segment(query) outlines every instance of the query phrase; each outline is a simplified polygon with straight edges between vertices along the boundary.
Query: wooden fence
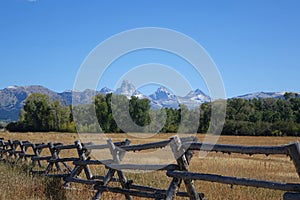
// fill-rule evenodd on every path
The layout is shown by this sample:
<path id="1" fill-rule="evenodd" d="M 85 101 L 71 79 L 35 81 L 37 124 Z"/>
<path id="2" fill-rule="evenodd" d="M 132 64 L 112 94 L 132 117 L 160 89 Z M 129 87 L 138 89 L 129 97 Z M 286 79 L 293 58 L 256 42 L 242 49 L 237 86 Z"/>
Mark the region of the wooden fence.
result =
<path id="1" fill-rule="evenodd" d="M 5 141 L 4 138 L 0 138 L 0 159 L 16 162 L 31 162 L 32 168 L 32 173 L 61 178 L 65 181 L 65 186 L 69 186 L 73 183 L 88 184 L 94 186 L 95 192 L 94 200 L 101 199 L 104 192 L 120 193 L 124 195 L 127 200 L 132 199 L 132 196 L 156 199 L 165 199 L 169 200 L 173 199 L 177 196 L 182 197 L 187 197 L 193 200 L 200 200 L 205 199 L 204 194 L 196 192 L 195 180 L 207 181 L 233 185 L 239 185 L 272 189 L 286 191 L 283 197 L 284 200 L 293 200 L 300 199 L 300 184 L 296 183 L 286 183 L 225 176 L 213 174 L 207 174 L 189 171 L 189 166 L 193 155 L 195 151 L 211 151 L 227 153 L 233 153 L 253 155 L 254 154 L 263 154 L 267 155 L 276 154 L 281 154 L 289 156 L 293 162 L 300 178 L 300 146 L 298 142 L 280 146 L 236 146 L 238 145 L 209 144 L 198 142 L 196 137 L 192 137 L 180 138 L 176 136 L 165 141 L 143 144 L 131 145 L 129 140 L 118 142 L 114 142 L 109 138 L 106 144 L 83 143 L 76 141 L 72 144 L 65 145 L 61 143 L 32 143 L 28 141 Z M 170 146 L 177 164 L 165 165 L 141 164 L 122 164 L 122 160 L 127 152 L 143 151 L 160 148 L 165 148 Z M 159 170 L 165 171 L 167 176 L 171 177 L 171 181 L 167 189 L 156 188 L 135 184 L 133 180 L 128 180 L 123 172 L 124 170 L 139 171 Z M 110 151 L 111 159 L 101 160 L 94 159 L 90 156 L 92 151 L 103 150 L 104 148 Z M 90 165 L 103 166 L 107 169 L 106 174 L 93 174 Z M 64 157 L 62 152 L 68 150 L 73 150 L 77 152 L 77 156 L 72 156 Z M 178 191 L 182 183 L 185 185 L 186 192 L 182 192 Z M 111 182 L 116 182 L 120 183 L 120 187 L 114 187 L 109 184 Z"/>

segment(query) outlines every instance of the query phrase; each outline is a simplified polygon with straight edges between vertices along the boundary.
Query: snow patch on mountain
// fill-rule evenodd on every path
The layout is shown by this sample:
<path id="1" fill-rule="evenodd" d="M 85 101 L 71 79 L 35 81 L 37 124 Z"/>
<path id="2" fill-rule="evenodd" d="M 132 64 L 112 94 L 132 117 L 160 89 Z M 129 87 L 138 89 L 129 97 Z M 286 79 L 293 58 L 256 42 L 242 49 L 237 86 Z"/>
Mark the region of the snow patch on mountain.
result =
<path id="1" fill-rule="evenodd" d="M 8 86 L 7 89 L 17 89 L 19 87 L 17 86 Z"/>

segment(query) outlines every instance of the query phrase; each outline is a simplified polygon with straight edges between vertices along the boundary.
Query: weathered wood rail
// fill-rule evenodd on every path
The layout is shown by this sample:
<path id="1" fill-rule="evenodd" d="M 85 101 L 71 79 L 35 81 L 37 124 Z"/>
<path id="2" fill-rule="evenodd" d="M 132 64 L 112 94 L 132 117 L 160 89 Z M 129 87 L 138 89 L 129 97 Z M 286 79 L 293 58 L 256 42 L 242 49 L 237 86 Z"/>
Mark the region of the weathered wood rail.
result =
<path id="1" fill-rule="evenodd" d="M 216 152 L 246 154 L 250 155 L 257 154 L 273 155 L 274 154 L 281 154 L 289 156 L 293 162 L 299 177 L 300 177 L 300 146 L 298 142 L 280 146 L 246 146 L 217 144 L 216 145 L 198 142 L 196 137 L 192 137 L 180 138 L 176 136 L 167 140 L 145 144 L 131 145 L 129 140 L 125 140 L 120 142 L 114 142 L 109 138 L 106 144 L 83 143 L 76 141 L 72 144 L 65 145 L 61 143 L 32 143 L 28 141 L 9 140 L 5 142 L 4 138 L 0 138 L 0 159 L 16 163 L 21 162 L 28 162 L 31 158 L 32 172 L 47 176 L 64 178 L 65 186 L 70 187 L 72 183 L 86 184 L 93 185 L 95 190 L 94 200 L 101 199 L 104 192 L 110 192 L 124 194 L 127 200 L 132 199 L 132 196 L 156 199 L 165 199 L 169 200 L 173 199 L 177 196 L 197 200 L 205 199 L 202 193 L 197 192 L 194 181 L 199 180 L 226 184 L 265 188 L 286 191 L 283 197 L 284 200 L 293 200 L 300 199 L 300 184 L 296 183 L 285 183 L 268 181 L 237 177 L 224 176 L 216 174 L 207 174 L 196 172 L 191 172 L 189 169 L 190 162 L 195 151 L 214 151 Z M 121 163 L 127 151 L 130 152 L 142 151 L 167 147 L 171 147 L 176 164 L 161 165 L 147 164 L 135 164 Z M 165 189 L 134 184 L 134 180 L 128 180 L 123 172 L 124 170 L 137 171 L 145 171 L 158 170 L 165 171 L 167 176 L 171 178 L 169 187 Z M 91 159 L 91 151 L 108 149 L 112 157 L 110 159 L 102 160 Z M 90 165 L 99 166 L 103 166 L 107 169 L 105 174 L 93 174 Z M 61 151 L 71 150 L 77 152 L 77 156 L 67 157 L 61 156 Z M 120 183 L 120 187 L 116 187 L 110 186 L 110 182 L 116 182 Z M 178 191 L 182 183 L 185 185 L 186 192 Z M 37 166 L 40 170 L 34 170 Z"/>

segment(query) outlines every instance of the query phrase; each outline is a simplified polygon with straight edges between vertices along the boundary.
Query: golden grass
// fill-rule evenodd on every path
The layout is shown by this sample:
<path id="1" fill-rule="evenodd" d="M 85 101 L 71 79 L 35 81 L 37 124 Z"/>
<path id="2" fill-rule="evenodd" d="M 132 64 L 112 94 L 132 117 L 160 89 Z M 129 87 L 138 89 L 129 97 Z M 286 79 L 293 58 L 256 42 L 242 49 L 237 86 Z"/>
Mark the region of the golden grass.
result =
<path id="1" fill-rule="evenodd" d="M 191 171 L 196 172 L 218 174 L 230 176 L 244 177 L 276 181 L 299 183 L 299 178 L 293 165 L 289 158 L 285 156 L 271 156 L 257 155 L 251 156 L 235 154 L 210 153 L 205 158 L 198 158 L 198 153 L 197 151 L 191 162 Z M 196 181 L 197 191 L 205 194 L 208 199 L 219 199 L 238 200 L 243 199 L 247 200 L 276 199 L 282 199 L 284 192 L 250 187 L 224 185 L 224 184 Z M 1 163 L 0 168 L 2 173 L 0 173 L 1 186 L 0 193 L 11 196 L 17 196 L 26 199 L 49 199 L 49 194 L 46 196 L 45 190 L 50 191 L 43 184 L 44 178 L 33 178 L 29 175 L 18 173 L 11 179 L 3 171 L 11 173 L 9 168 Z M 76 140 L 80 139 L 84 141 L 96 141 L 99 135 L 81 134 L 80 137 L 76 134 L 70 133 L 12 133 L 2 132 L 0 136 L 5 138 L 5 140 L 10 139 L 28 140 L 32 142 L 62 142 L 65 144 L 71 144 Z M 217 143 L 230 144 L 253 145 L 277 145 L 286 144 L 298 140 L 299 142 L 299 137 L 271 137 L 221 136 Z M 162 188 L 167 188 L 171 180 L 170 178 L 166 177 L 165 172 L 156 172 L 138 174 L 126 172 L 127 179 L 133 179 L 135 183 L 145 185 Z M 94 193 L 91 187 L 85 186 L 78 184 L 73 184 L 77 190 L 65 190 L 63 197 L 66 199 L 91 199 Z M 151 138 L 135 138 L 131 136 L 123 134 L 107 134 L 106 137 L 118 141 L 128 138 L 134 143 L 144 143 L 163 140 L 173 135 L 171 134 L 161 134 Z M 122 195 L 108 194 L 104 195 L 104 199 L 125 199 Z M 92 167 L 94 173 L 103 175 L 106 170 L 102 167 Z M 61 156 L 76 156 L 76 151 L 63 151 Z M 9 189 L 17 185 L 21 189 L 17 191 Z M 198 135 L 200 141 L 203 141 L 204 135 Z M 32 190 L 33 184 L 36 189 L 34 190 L 36 194 L 32 195 Z M 184 190 L 183 184 L 180 190 Z"/>

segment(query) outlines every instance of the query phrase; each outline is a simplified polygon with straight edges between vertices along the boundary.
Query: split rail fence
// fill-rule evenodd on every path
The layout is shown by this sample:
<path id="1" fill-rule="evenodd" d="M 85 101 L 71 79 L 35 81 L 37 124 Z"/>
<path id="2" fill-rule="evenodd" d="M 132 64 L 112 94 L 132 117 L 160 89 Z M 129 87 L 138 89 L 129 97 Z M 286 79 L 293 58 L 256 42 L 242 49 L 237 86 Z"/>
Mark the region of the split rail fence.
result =
<path id="1" fill-rule="evenodd" d="M 61 143 L 32 143 L 28 141 L 11 140 L 5 141 L 4 138 L 0 138 L 0 158 L 3 160 L 13 161 L 14 163 L 25 162 L 29 162 L 32 166 L 32 173 L 53 177 L 63 178 L 66 187 L 70 187 L 72 183 L 76 183 L 93 185 L 95 191 L 94 200 L 101 199 L 104 192 L 120 193 L 124 195 L 127 200 L 131 200 L 133 196 L 154 199 L 165 199 L 170 200 L 176 197 L 187 197 L 193 200 L 200 200 L 205 199 L 204 194 L 197 192 L 195 185 L 195 180 L 199 180 L 234 185 L 238 185 L 265 188 L 285 191 L 283 198 L 285 200 L 293 200 L 300 199 L 300 183 L 287 183 L 226 176 L 193 172 L 188 169 L 193 155 L 197 151 L 210 151 L 228 153 L 249 154 L 247 155 L 260 154 L 270 155 L 277 154 L 281 154 L 289 156 L 293 162 L 299 177 L 300 177 L 300 147 L 299 142 L 296 142 L 280 146 L 244 146 L 217 144 L 216 145 L 198 142 L 196 137 L 192 137 L 180 138 L 177 136 L 164 141 L 135 145 L 131 145 L 129 140 L 118 142 L 114 142 L 109 138 L 106 144 L 83 143 L 76 141 L 72 144 L 65 145 Z M 165 148 L 170 146 L 176 160 L 176 164 L 163 165 L 141 164 L 122 164 L 122 160 L 127 152 L 143 151 L 160 148 Z M 133 180 L 128 180 L 123 172 L 124 170 L 141 171 L 158 170 L 165 171 L 167 176 L 171 178 L 168 188 L 164 189 L 140 185 L 135 184 Z M 105 160 L 100 160 L 94 159 L 90 156 L 92 151 L 102 150 L 109 149 L 112 158 Z M 106 174 L 92 174 L 91 165 L 101 166 L 105 166 L 106 170 Z M 77 156 L 65 157 L 62 155 L 64 150 L 76 150 Z M 116 182 L 120 183 L 120 187 L 114 187 L 109 184 L 111 182 Z M 185 186 L 186 192 L 178 191 L 183 182 Z"/>

